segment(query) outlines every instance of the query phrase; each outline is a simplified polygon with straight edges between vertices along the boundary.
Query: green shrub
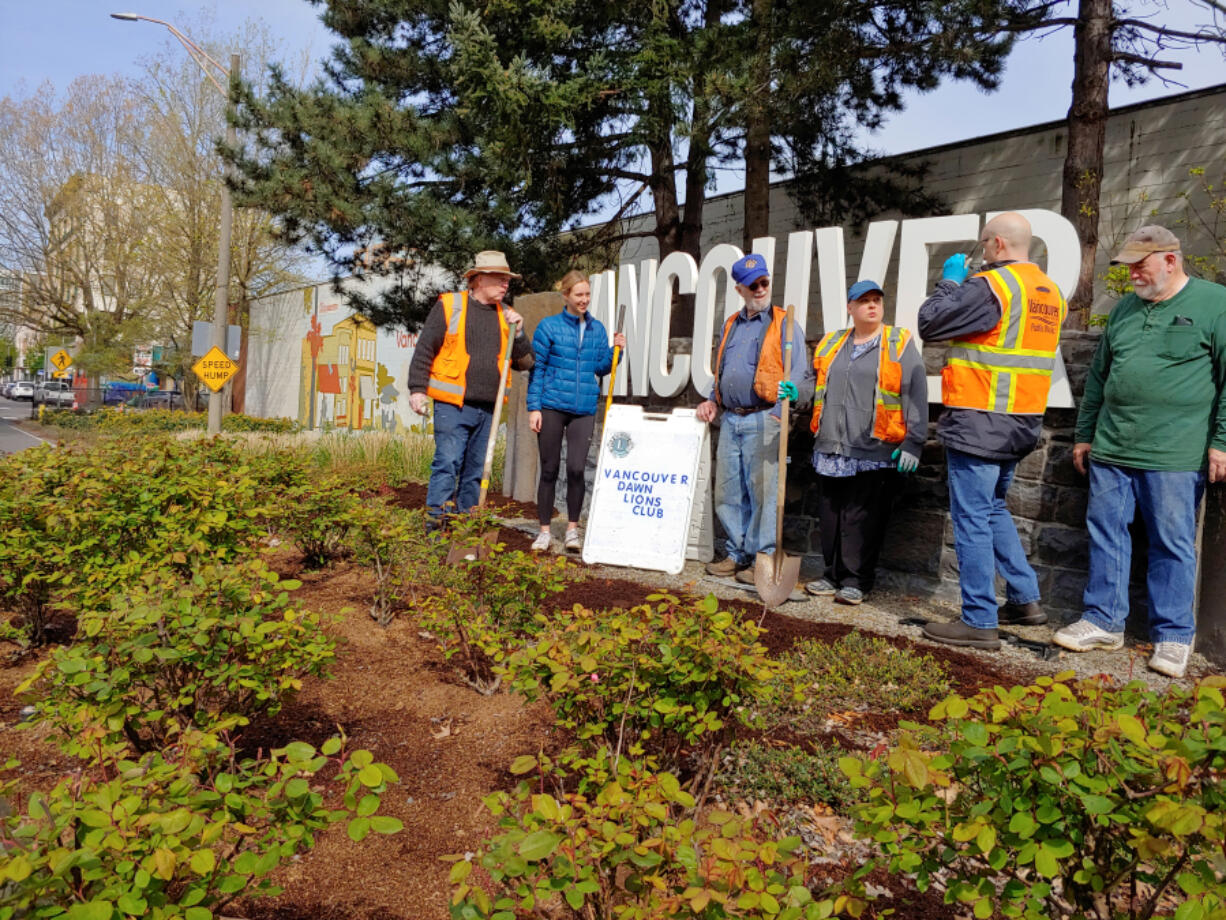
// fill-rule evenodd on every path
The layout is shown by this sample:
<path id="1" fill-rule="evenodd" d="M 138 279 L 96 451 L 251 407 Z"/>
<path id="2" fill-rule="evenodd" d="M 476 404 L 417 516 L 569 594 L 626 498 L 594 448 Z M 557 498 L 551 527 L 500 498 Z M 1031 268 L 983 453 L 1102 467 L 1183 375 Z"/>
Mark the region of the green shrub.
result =
<path id="1" fill-rule="evenodd" d="M 276 499 L 263 489 L 241 449 L 220 439 L 184 442 L 167 439 L 150 439 L 136 442 L 104 441 L 88 449 L 63 450 L 64 461 L 73 473 L 54 494 L 44 495 L 47 513 L 57 515 L 52 532 L 59 543 L 57 564 L 66 584 L 72 586 L 74 603 L 83 610 L 105 608 L 114 592 L 137 581 L 147 571 L 169 569 L 184 578 L 201 565 L 229 562 L 252 552 L 265 533 L 265 522 Z"/>
<path id="2" fill-rule="evenodd" d="M 60 516 L 62 505 L 61 491 L 73 472 L 62 453 L 46 446 L 19 452 L 0 459 L 0 595 L 5 607 L 18 615 L 19 625 L 11 630 L 13 639 L 24 646 L 37 646 L 43 643 L 52 601 L 65 573 L 59 558 L 63 550 Z"/>
<path id="3" fill-rule="evenodd" d="M 824 803 L 842 812 L 854 799 L 850 784 L 838 765 L 843 752 L 841 748 L 819 747 L 812 751 L 793 746 L 778 747 L 758 742 L 735 742 L 728 751 L 715 781 L 725 790 L 726 797 L 741 798 L 749 801 L 762 800 L 773 804 Z"/>
<path id="4" fill-rule="evenodd" d="M 445 656 L 456 664 L 462 680 L 486 694 L 497 688 L 502 677 L 496 672 L 506 657 L 548 626 L 550 621 L 541 610 L 546 599 L 564 588 L 577 574 L 562 557 L 543 558 L 519 551 L 506 551 L 505 544 L 488 542 L 483 536 L 498 533 L 499 521 L 487 510 L 455 518 L 445 538 L 431 540 L 425 556 L 424 580 L 441 590 L 416 601 L 420 624 L 438 640 Z M 464 548 L 483 547 L 482 557 L 448 564 L 446 553 L 453 546 Z"/>
<path id="5" fill-rule="evenodd" d="M 262 759 L 238 761 L 232 748 L 219 745 L 216 737 L 192 735 L 175 748 L 113 763 L 100 776 L 89 773 L 64 779 L 51 792 L 31 794 L 25 810 L 0 818 L 0 918 L 31 917 L 76 919 L 140 917 L 155 920 L 210 920 L 238 897 L 281 893 L 267 876 L 281 862 L 313 846 L 317 831 L 347 818 L 349 835 L 357 841 L 370 832 L 395 833 L 402 827 L 399 819 L 375 815 L 387 785 L 399 781 L 394 772 L 362 749 L 344 757 L 341 738 L 329 739 L 318 753 L 313 746 L 297 741 Z M 335 786 L 343 799 L 343 808 L 326 808 L 323 792 Z"/>
<path id="6" fill-rule="evenodd" d="M 968 904 L 976 917 L 1081 918 L 1108 920 L 1117 914 L 1112 899 L 1127 891 L 1137 892 L 1136 916 L 1148 917 L 1173 887 L 1185 898 L 1174 917 L 1190 920 L 1226 915 L 1226 887 L 1212 862 L 1226 843 L 1226 710 L 1223 699 L 1226 677 L 1207 678 L 1191 690 L 1173 687 L 1161 695 L 1137 681 L 1119 689 L 1104 678 L 1077 681 L 1068 673 L 1023 687 L 985 691 L 969 699 L 953 695 L 932 709 L 932 719 L 942 721 L 943 751 L 920 751 L 905 734 L 883 762 L 846 757 L 841 766 L 867 801 L 856 809 L 858 833 L 875 841 L 893 872 L 913 876 L 922 891 L 934 885 L 944 889 L 946 902 Z"/>
<path id="7" fill-rule="evenodd" d="M 551 702 L 560 725 L 576 730 L 580 739 L 594 739 L 636 757 L 650 749 L 674 761 L 682 748 L 703 748 L 710 755 L 720 742 L 727 720 L 753 721 L 753 706 L 769 703 L 777 692 L 784 666 L 770 658 L 757 639 L 762 631 L 753 623 L 719 609 L 715 596 L 684 602 L 668 595 L 652 595 L 646 604 L 628 610 L 594 611 L 578 607 L 555 614 L 550 630 L 537 641 L 510 656 L 505 666 L 515 689 L 532 699 L 542 695 Z"/>
<path id="8" fill-rule="evenodd" d="M 347 484 L 334 477 L 322 477 L 317 480 L 283 485 L 277 494 L 277 507 L 272 525 L 282 537 L 294 542 L 303 553 L 303 563 L 308 568 L 318 568 L 343 555 L 346 550 L 346 537 L 354 522 L 354 512 L 362 501 Z"/>
<path id="9" fill-rule="evenodd" d="M 745 819 L 717 809 L 693 816 L 694 800 L 671 773 L 654 773 L 623 757 L 612 770 L 612 779 L 592 794 L 543 791 L 551 778 L 534 757 L 522 757 L 511 766 L 514 773 L 541 772 L 531 783 L 522 782 L 514 793 L 497 793 L 485 799 L 488 808 L 499 820 L 500 832 L 470 861 L 456 856 L 450 878 L 455 887 L 451 915 L 462 920 L 510 920 L 517 917 L 566 915 L 627 920 L 635 918 L 742 918 L 790 920 L 824 918 L 843 910 L 858 915 L 863 902 L 844 895 L 813 898 L 810 867 L 797 837 L 774 839 L 774 829 L 766 819 Z M 470 873 L 476 863 L 490 875 L 490 890 L 479 885 Z"/>
<path id="10" fill-rule="evenodd" d="M 347 543 L 357 562 L 369 567 L 374 575 L 375 587 L 369 611 L 371 616 L 381 626 L 388 626 L 394 618 L 397 607 L 407 595 L 416 600 L 417 574 L 427 556 L 438 551 L 424 533 L 425 511 L 407 511 L 389 506 L 377 501 L 367 501 L 352 509 L 350 516 L 351 525 L 347 535 Z"/>
<path id="11" fill-rule="evenodd" d="M 79 641 L 57 649 L 18 690 L 35 690 L 40 719 L 60 730 L 63 747 L 81 757 L 97 758 L 114 745 L 128 743 L 138 754 L 157 749 L 190 728 L 208 731 L 227 719 L 240 725 L 257 712 L 277 712 L 285 695 L 300 688 L 304 677 L 322 674 L 334 655 L 334 641 L 324 635 L 318 618 L 292 602 L 286 593 L 299 583 L 282 580 L 256 559 L 237 566 L 203 568 L 185 585 L 165 580 L 164 573 L 150 573 L 139 587 L 116 597 L 110 610 L 84 614 L 79 622 Z"/>
<path id="12" fill-rule="evenodd" d="M 89 431 L 111 436 L 169 433 L 196 430 L 207 429 L 207 413 L 159 409 L 130 409 L 126 407 L 102 407 L 92 410 L 46 409 L 40 418 L 43 424 L 78 431 Z M 222 420 L 222 432 L 292 433 L 300 430 L 300 424 L 288 418 L 268 419 L 256 418 L 237 413 L 224 416 Z"/>

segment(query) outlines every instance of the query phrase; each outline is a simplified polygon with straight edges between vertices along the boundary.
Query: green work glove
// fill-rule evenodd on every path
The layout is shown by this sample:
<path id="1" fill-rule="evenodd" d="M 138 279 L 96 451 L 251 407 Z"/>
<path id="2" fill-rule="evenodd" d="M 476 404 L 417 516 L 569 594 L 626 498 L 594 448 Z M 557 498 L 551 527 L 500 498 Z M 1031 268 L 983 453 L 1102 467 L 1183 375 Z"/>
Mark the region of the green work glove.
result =
<path id="1" fill-rule="evenodd" d="M 894 451 L 891 456 L 891 460 L 897 460 L 897 469 L 899 473 L 906 474 L 912 473 L 918 468 L 919 462 L 919 457 L 900 448 Z"/>
<path id="2" fill-rule="evenodd" d="M 780 382 L 777 393 L 777 400 L 787 399 L 792 402 L 798 401 L 798 391 L 796 386 L 793 382 L 784 380 Z"/>

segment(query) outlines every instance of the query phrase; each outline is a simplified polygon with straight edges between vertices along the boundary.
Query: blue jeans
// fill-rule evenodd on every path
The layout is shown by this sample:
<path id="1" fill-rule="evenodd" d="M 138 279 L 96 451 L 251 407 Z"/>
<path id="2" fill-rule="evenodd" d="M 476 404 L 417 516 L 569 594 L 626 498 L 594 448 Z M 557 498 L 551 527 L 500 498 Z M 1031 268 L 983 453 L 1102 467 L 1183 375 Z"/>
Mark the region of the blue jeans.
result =
<path id="1" fill-rule="evenodd" d="M 446 511 L 466 512 L 478 503 L 486 449 L 493 414 L 491 409 L 472 406 L 457 407 L 437 400 L 434 404 L 434 432 L 435 448 L 426 498 L 427 512 L 431 518 L 438 518 Z"/>
<path id="2" fill-rule="evenodd" d="M 1086 620 L 1112 633 L 1123 633 L 1129 609 L 1128 593 L 1132 543 L 1128 527 L 1139 508 L 1149 542 L 1147 582 L 1151 640 L 1191 644 L 1195 630 L 1194 598 L 1196 582 L 1196 516 L 1206 480 L 1203 471 L 1153 471 L 1117 466 L 1091 461 L 1087 525 L 1089 536 L 1089 579 L 1083 597 Z"/>
<path id="3" fill-rule="evenodd" d="M 1023 551 L 1014 522 L 1006 506 L 1005 498 L 1017 461 L 1000 461 L 977 457 L 952 449 L 947 449 L 948 486 L 956 552 L 959 564 L 963 622 L 974 628 L 993 629 L 998 628 L 998 608 L 994 577 L 998 570 L 1005 580 L 1007 601 L 1022 604 L 1038 601 L 1040 594 L 1036 576 Z"/>
<path id="4" fill-rule="evenodd" d="M 717 448 L 714 490 L 716 514 L 727 535 L 726 554 L 740 565 L 750 565 L 758 552 L 775 552 L 776 508 L 780 423 L 765 410 L 744 416 L 723 412 Z"/>

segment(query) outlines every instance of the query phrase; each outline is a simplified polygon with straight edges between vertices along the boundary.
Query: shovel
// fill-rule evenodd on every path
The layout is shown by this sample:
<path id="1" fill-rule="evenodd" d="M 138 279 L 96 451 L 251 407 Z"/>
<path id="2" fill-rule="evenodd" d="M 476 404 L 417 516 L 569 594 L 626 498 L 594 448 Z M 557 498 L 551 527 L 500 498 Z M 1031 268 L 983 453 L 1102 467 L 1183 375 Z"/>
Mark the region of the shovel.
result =
<path id="1" fill-rule="evenodd" d="M 612 402 L 620 353 L 620 346 L 614 345 L 608 388 L 604 412 L 602 416 L 602 427 L 605 422 Z M 621 332 L 625 314 L 624 304 L 618 311 L 615 332 Z"/>
<path id="2" fill-rule="evenodd" d="M 777 493 L 776 498 L 776 537 L 774 554 L 757 552 L 754 568 L 754 585 L 766 609 L 773 608 L 788 599 L 798 580 L 801 559 L 797 556 L 789 557 L 783 552 L 782 545 L 787 462 L 790 400 L 784 398 L 781 403 Z M 783 356 L 784 373 L 790 374 L 791 364 L 793 321 L 793 305 L 789 305 L 786 313 Z"/>
<path id="3" fill-rule="evenodd" d="M 509 373 L 512 352 L 518 324 L 511 324 L 508 334 L 506 352 L 503 359 L 498 387 L 487 445 L 477 507 L 479 511 L 485 508 L 491 477 L 493 460 Z M 483 531 L 474 541 L 452 543 L 447 556 L 447 564 L 455 564 L 462 561 L 484 560 L 489 555 L 491 548 L 497 541 L 498 528 Z"/>

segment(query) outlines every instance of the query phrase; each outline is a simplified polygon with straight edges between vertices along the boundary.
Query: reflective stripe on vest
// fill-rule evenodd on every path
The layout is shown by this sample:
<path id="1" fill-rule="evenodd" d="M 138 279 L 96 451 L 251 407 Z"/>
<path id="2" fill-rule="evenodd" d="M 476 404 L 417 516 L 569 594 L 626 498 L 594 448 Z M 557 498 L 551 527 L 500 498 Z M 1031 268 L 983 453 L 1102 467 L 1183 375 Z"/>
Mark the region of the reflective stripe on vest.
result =
<path id="1" fill-rule="evenodd" d="M 468 298 L 467 292 L 445 293 L 440 297 L 446 322 L 444 340 L 433 360 L 427 386 L 427 395 L 436 400 L 462 407 L 470 358 L 466 348 L 465 334 Z M 509 327 L 502 310 L 497 308 L 500 330 L 500 348 L 498 356 L 498 365 L 500 369 L 508 343 Z"/>
<path id="2" fill-rule="evenodd" d="M 786 376 L 783 366 L 782 344 L 783 326 L 786 319 L 786 309 L 771 306 L 772 314 L 771 321 L 764 335 L 754 376 L 753 391 L 770 406 L 777 402 L 778 385 Z M 726 320 L 717 352 L 714 371 L 715 377 L 713 386 L 714 400 L 717 405 L 722 405 L 719 392 L 719 375 L 722 368 L 723 353 L 732 327 L 740 311 Z M 794 340 L 793 349 L 798 346 Z"/>
<path id="3" fill-rule="evenodd" d="M 975 275 L 985 279 L 1001 306 L 1001 318 L 992 330 L 952 342 L 942 374 L 942 399 L 946 406 L 1009 414 L 1041 414 L 1045 411 L 1061 326 L 1067 311 L 1067 306 L 1057 286 L 1034 263 L 1018 262 Z"/>
<path id="4" fill-rule="evenodd" d="M 883 325 L 880 336 L 878 371 L 874 397 L 874 417 L 873 436 L 883 442 L 900 443 L 905 439 L 906 427 L 901 398 L 902 370 L 901 360 L 903 351 L 910 340 L 910 333 L 906 329 Z M 817 373 L 817 379 L 810 428 L 815 435 L 818 431 L 826 393 L 826 381 L 830 368 L 840 350 L 849 339 L 851 328 L 827 334 L 815 349 L 814 366 Z"/>

